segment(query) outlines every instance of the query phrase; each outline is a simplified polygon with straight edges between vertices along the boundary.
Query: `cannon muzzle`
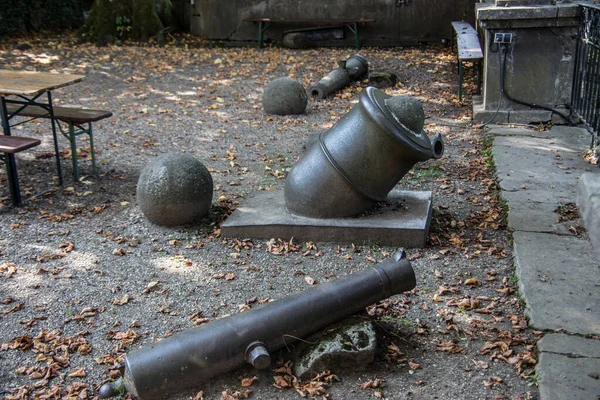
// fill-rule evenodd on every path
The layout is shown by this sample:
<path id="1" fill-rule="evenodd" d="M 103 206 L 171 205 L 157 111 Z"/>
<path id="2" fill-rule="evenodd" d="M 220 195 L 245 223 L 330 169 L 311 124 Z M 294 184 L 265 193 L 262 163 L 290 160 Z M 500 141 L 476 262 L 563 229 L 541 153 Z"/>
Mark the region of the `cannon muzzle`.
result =
<path id="1" fill-rule="evenodd" d="M 361 273 L 349 276 L 324 284 L 320 284 L 307 290 L 235 315 L 217 320 L 205 325 L 178 334 L 126 355 L 123 381 L 123 385 L 129 393 L 143 400 L 164 398 L 176 392 L 195 387 L 217 375 L 238 367 L 247 362 L 259 369 L 267 368 L 271 361 L 271 354 L 292 342 L 324 328 L 362 310 L 366 307 L 388 297 L 413 289 L 416 283 L 414 273 L 409 261 L 403 258 L 403 252 L 399 252 L 391 258 Z M 108 383 L 100 392 L 108 394 L 114 392 Z"/>

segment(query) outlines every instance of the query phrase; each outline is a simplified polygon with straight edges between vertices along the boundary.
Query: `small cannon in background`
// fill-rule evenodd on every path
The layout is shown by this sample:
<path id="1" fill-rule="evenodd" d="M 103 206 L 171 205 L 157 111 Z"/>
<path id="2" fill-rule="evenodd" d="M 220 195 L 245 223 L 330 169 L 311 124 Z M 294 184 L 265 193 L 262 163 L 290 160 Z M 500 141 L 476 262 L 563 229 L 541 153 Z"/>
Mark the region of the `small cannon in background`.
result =
<path id="1" fill-rule="evenodd" d="M 323 99 L 336 91 L 341 89 L 348 85 L 351 81 L 357 81 L 367 75 L 368 71 L 368 63 L 367 59 L 359 55 L 353 55 L 347 59 L 339 62 L 339 67 L 332 71 L 318 82 L 311 83 L 307 88 L 307 93 L 314 98 Z"/>
<path id="2" fill-rule="evenodd" d="M 99 397 L 106 398 L 119 394 L 123 387 L 132 395 L 142 400 L 165 398 L 176 392 L 195 387 L 215 376 L 241 366 L 246 362 L 258 369 L 266 369 L 271 363 L 271 354 L 299 338 L 309 335 L 362 310 L 366 307 L 388 297 L 413 289 L 416 284 L 413 270 L 402 249 L 391 258 L 361 273 L 342 278 L 232 316 L 220 319 L 199 327 L 178 334 L 126 355 L 123 377 L 117 381 L 105 384 L 100 390 Z"/>

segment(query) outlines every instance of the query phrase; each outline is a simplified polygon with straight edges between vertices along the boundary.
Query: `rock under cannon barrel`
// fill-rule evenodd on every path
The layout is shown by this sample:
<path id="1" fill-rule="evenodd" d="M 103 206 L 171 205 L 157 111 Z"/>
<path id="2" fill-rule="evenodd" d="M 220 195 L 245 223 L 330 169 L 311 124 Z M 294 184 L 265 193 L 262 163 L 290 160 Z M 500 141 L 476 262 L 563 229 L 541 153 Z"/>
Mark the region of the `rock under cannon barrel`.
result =
<path id="1" fill-rule="evenodd" d="M 128 354 L 125 359 L 124 386 L 129 393 L 143 400 L 167 398 L 174 393 L 195 387 L 213 377 L 249 362 L 257 368 L 264 369 L 270 364 L 270 353 L 282 348 L 287 344 L 324 328 L 362 310 L 366 307 L 388 297 L 413 289 L 416 283 L 414 273 L 409 261 L 403 258 L 403 252 L 399 252 L 391 258 L 361 273 L 348 276 L 326 284 L 321 284 L 302 292 L 258 307 L 178 334 Z M 111 388 L 106 386 L 100 391 L 107 394 Z"/>

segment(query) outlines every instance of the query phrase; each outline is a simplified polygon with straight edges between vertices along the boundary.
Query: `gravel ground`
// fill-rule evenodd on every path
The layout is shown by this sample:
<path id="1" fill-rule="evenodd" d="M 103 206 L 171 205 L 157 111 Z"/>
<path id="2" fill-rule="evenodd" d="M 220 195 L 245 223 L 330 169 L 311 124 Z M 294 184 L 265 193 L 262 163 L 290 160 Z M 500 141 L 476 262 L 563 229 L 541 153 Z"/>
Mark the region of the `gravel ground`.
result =
<path id="1" fill-rule="evenodd" d="M 310 102 L 305 115 L 283 117 L 264 114 L 260 94 L 267 83 L 278 76 L 292 76 L 305 85 L 322 77 L 353 52 L 349 49 L 290 50 L 277 48 L 220 48 L 188 36 L 167 47 L 129 45 L 101 48 L 76 42 L 71 36 L 9 39 L 0 44 L 0 68 L 85 74 L 84 82 L 54 91 L 55 103 L 112 110 L 115 116 L 94 124 L 99 176 L 91 175 L 88 141 L 80 139 L 81 182 L 72 182 L 68 150 L 62 151 L 65 186 L 58 187 L 47 121 L 27 123 L 15 128 L 13 134 L 41 138 L 43 145 L 18 155 L 17 161 L 24 195 L 50 190 L 17 210 L 10 208 L 6 175 L 1 175 L 0 254 L 0 396 L 7 398 L 94 398 L 101 383 L 119 376 L 116 367 L 125 353 L 189 328 L 308 288 L 312 278 L 317 284 L 363 270 L 391 256 L 397 249 L 373 244 L 292 243 L 282 255 L 273 250 L 278 241 L 221 239 L 219 224 L 248 195 L 259 190 L 282 190 L 284 169 L 296 162 L 309 135 L 328 129 L 354 105 L 367 82 L 356 82 L 325 101 Z M 509 234 L 504 227 L 505 209 L 498 199 L 486 132 L 470 125 L 471 103 L 457 101 L 455 57 L 449 47 L 426 46 L 409 48 L 365 48 L 359 52 L 369 60 L 371 70 L 396 72 L 401 82 L 387 94 L 416 96 L 425 107 L 427 133 L 443 133 L 446 147 L 444 158 L 417 165 L 397 188 L 434 191 L 434 218 L 427 248 L 407 250 L 417 277 L 417 288 L 368 308 L 380 336 L 377 360 L 363 369 L 326 372 L 314 381 L 298 382 L 283 367 L 291 357 L 285 350 L 274 356 L 278 364 L 260 373 L 247 367 L 223 375 L 191 391 L 165 396 L 172 399 L 217 398 L 293 399 L 305 394 L 308 398 L 471 399 L 537 399 L 534 344 L 542 333 L 529 330 L 515 287 Z M 194 155 L 210 169 L 215 185 L 212 212 L 202 223 L 180 228 L 162 228 L 149 223 L 136 205 L 135 188 L 141 168 L 159 154 L 179 151 Z M 474 92 L 473 77 L 468 77 L 467 91 Z"/>

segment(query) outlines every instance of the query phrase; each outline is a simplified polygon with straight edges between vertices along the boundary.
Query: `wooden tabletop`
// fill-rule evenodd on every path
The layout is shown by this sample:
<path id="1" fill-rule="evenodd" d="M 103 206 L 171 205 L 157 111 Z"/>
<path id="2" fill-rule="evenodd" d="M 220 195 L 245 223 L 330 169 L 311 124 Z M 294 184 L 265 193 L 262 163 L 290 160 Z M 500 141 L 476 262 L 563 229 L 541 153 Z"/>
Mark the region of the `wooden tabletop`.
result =
<path id="1" fill-rule="evenodd" d="M 84 76 L 80 75 L 62 74 L 40 72 L 4 70 L 0 69 L 0 95 L 13 95 L 34 96 L 40 93 L 73 84 L 83 80 Z"/>

